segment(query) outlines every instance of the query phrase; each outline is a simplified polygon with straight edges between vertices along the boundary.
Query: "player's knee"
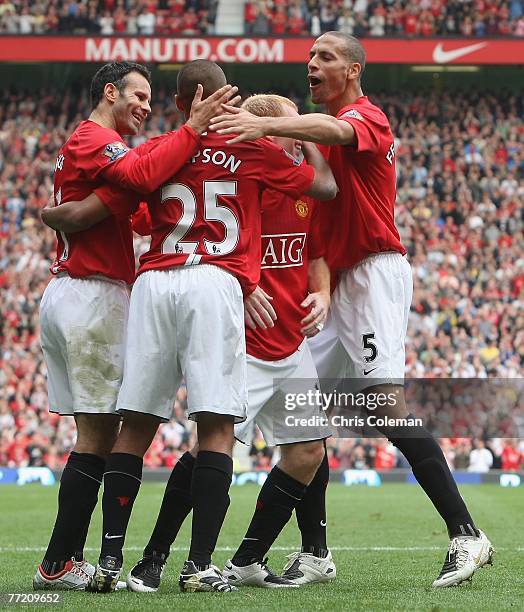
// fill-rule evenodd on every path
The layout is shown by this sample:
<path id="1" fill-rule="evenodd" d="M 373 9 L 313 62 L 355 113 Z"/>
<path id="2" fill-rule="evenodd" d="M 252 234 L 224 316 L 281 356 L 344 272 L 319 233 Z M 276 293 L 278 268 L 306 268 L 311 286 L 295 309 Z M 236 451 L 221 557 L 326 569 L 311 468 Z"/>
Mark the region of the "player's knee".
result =
<path id="1" fill-rule="evenodd" d="M 232 416 L 209 413 L 201 413 L 198 417 L 197 425 L 198 437 L 198 449 L 204 451 L 220 452 L 231 455 L 234 443 L 234 420 Z"/>
<path id="2" fill-rule="evenodd" d="M 117 440 L 113 448 L 113 452 L 127 453 L 142 456 L 146 453 L 155 435 L 161 420 L 156 416 L 136 412 L 126 411 L 123 418 L 121 430 Z"/>
<path id="3" fill-rule="evenodd" d="M 77 428 L 77 439 L 74 450 L 79 453 L 87 453 L 96 455 L 104 458 L 108 456 L 114 445 L 118 435 L 120 427 L 120 417 L 117 415 L 105 415 L 81 414 L 75 416 Z"/>
<path id="4" fill-rule="evenodd" d="M 325 450 L 322 441 L 314 441 L 294 444 L 281 447 L 281 461 L 284 471 L 293 474 L 301 473 L 307 478 L 314 476 L 323 459 Z"/>

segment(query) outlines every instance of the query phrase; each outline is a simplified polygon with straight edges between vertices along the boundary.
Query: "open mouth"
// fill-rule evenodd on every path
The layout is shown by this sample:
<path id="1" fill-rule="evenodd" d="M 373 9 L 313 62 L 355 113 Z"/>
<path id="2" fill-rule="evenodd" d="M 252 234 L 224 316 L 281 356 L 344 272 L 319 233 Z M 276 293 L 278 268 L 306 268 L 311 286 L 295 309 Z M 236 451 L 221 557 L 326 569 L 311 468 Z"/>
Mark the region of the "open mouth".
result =
<path id="1" fill-rule="evenodd" d="M 308 75 L 308 78 L 310 85 L 311 88 L 315 87 L 321 84 L 321 79 L 320 79 L 317 77 L 312 75 Z"/>

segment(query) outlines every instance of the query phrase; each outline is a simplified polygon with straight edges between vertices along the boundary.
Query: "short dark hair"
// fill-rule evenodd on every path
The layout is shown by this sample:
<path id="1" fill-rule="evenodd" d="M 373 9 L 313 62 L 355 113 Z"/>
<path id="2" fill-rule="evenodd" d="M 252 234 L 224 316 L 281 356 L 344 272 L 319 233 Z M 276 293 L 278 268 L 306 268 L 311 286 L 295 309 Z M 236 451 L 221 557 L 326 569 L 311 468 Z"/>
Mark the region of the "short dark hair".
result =
<path id="1" fill-rule="evenodd" d="M 329 31 L 324 33 L 338 38 L 344 42 L 344 53 L 349 61 L 361 64 L 361 70 L 360 77 L 364 71 L 366 63 L 366 55 L 364 47 L 358 39 L 353 36 L 337 31 Z"/>
<path id="2" fill-rule="evenodd" d="M 92 108 L 96 108 L 102 99 L 105 85 L 110 82 L 115 85 L 120 93 L 123 91 L 126 85 L 126 78 L 129 73 L 136 72 L 142 75 L 151 85 L 151 74 L 148 68 L 144 65 L 133 62 L 121 61 L 106 64 L 99 69 L 94 76 L 91 82 L 90 93 Z"/>
<path id="3" fill-rule="evenodd" d="M 209 96 L 222 87 L 227 84 L 227 79 L 222 69 L 214 62 L 207 60 L 195 60 L 183 66 L 178 75 L 177 80 L 177 93 L 185 105 L 189 105 L 195 94 L 198 84 L 202 84 L 203 88 L 203 99 Z"/>

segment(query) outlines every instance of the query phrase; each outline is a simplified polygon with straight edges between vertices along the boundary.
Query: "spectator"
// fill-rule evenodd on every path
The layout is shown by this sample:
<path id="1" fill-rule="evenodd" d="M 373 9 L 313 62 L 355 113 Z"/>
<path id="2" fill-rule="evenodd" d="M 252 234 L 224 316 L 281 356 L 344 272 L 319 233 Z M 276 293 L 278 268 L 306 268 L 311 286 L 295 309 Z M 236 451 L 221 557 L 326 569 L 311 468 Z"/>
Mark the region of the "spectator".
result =
<path id="1" fill-rule="evenodd" d="M 349 8 L 345 8 L 342 14 L 338 17 L 337 22 L 337 30 L 345 34 L 353 35 L 355 23 L 355 20 Z"/>
<path id="2" fill-rule="evenodd" d="M 475 447 L 470 454 L 468 471 L 482 473 L 488 472 L 493 463 L 493 454 L 486 448 L 483 440 L 479 439 L 474 442 Z"/>
<path id="3" fill-rule="evenodd" d="M 501 466 L 502 470 L 507 471 L 516 471 L 524 467 L 524 458 L 521 452 L 518 448 L 514 440 L 507 440 L 501 457 Z"/>
<path id="4" fill-rule="evenodd" d="M 381 37 L 385 35 L 385 25 L 386 21 L 383 9 L 378 5 L 373 11 L 372 15 L 369 19 L 369 35 L 376 37 Z"/>
<path id="5" fill-rule="evenodd" d="M 154 34 L 156 19 L 155 14 L 151 12 L 145 10 L 141 10 L 137 18 L 137 25 L 139 34 L 143 36 L 149 36 Z"/>
<path id="6" fill-rule="evenodd" d="M 270 33 L 270 21 L 269 12 L 265 4 L 261 5 L 257 5 L 255 8 L 255 17 L 253 22 L 253 26 L 252 33 L 255 35 L 266 35 Z"/>
<path id="7" fill-rule="evenodd" d="M 103 15 L 99 20 L 100 34 L 103 35 L 112 35 L 114 32 L 114 19 L 108 10 Z"/>
<path id="8" fill-rule="evenodd" d="M 389 470 L 395 467 L 397 454 L 396 448 L 387 440 L 380 437 L 379 439 L 375 440 L 375 446 L 374 467 L 378 470 Z"/>

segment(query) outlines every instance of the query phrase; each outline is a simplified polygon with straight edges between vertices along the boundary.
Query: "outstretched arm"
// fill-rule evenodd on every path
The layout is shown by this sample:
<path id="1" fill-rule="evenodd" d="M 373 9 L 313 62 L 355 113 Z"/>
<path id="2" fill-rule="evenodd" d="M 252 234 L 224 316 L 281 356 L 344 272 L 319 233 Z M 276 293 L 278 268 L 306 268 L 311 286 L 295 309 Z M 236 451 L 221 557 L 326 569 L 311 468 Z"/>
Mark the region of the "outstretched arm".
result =
<path id="1" fill-rule="evenodd" d="M 199 85 L 192 104 L 190 116 L 188 122 L 177 131 L 171 133 L 156 146 L 144 155 L 139 155 L 133 150 L 126 150 L 113 161 L 109 163 L 100 170 L 102 177 L 111 182 L 134 190 L 144 194 L 148 194 L 154 191 L 162 184 L 179 171 L 186 162 L 196 153 L 199 143 L 199 137 L 208 127 L 210 119 L 218 112 L 223 102 L 230 99 L 236 92 L 238 88 L 227 85 L 202 101 L 202 86 Z"/>
<path id="2" fill-rule="evenodd" d="M 357 140 L 354 129 L 349 123 L 321 113 L 315 113 L 294 117 L 259 117 L 244 110 L 226 104 L 224 108 L 228 112 L 211 120 L 210 129 L 220 134 L 235 135 L 227 142 L 231 144 L 248 140 L 253 140 L 266 136 L 276 136 L 293 138 L 306 141 L 329 145 L 350 145 L 355 144 Z"/>

